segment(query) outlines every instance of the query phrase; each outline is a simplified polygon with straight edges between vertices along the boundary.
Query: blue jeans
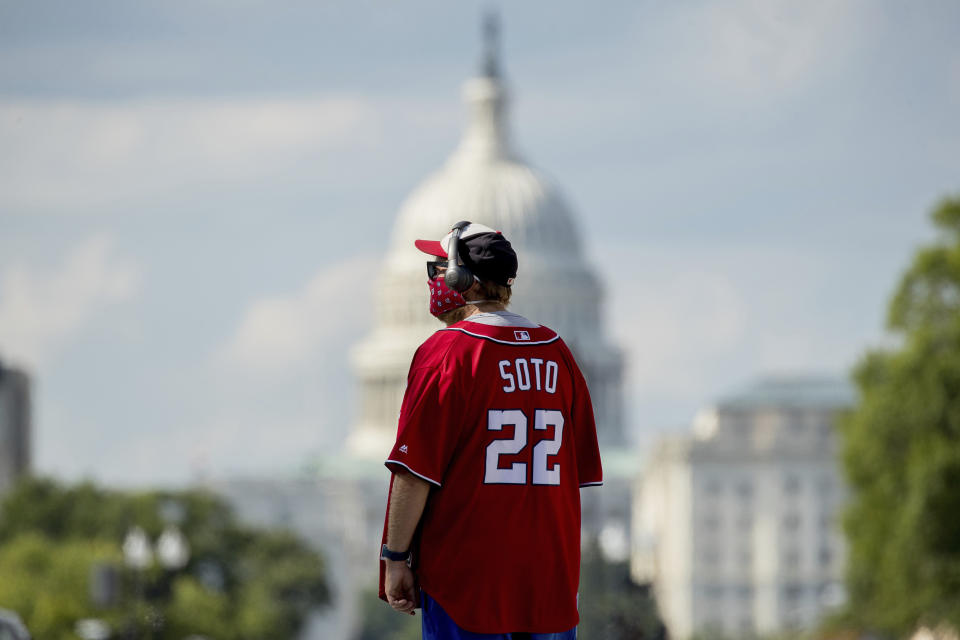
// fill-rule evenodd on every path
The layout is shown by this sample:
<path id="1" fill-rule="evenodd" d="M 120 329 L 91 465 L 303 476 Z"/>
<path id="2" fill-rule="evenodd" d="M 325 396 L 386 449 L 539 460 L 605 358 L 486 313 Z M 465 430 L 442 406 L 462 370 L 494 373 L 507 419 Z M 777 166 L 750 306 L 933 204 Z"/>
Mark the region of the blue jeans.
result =
<path id="1" fill-rule="evenodd" d="M 476 633 L 464 630 L 455 623 L 436 601 L 431 598 L 426 592 L 421 591 L 422 623 L 422 640 L 576 640 L 576 627 L 563 632 L 555 633 L 527 633 L 523 632 L 496 634 Z"/>

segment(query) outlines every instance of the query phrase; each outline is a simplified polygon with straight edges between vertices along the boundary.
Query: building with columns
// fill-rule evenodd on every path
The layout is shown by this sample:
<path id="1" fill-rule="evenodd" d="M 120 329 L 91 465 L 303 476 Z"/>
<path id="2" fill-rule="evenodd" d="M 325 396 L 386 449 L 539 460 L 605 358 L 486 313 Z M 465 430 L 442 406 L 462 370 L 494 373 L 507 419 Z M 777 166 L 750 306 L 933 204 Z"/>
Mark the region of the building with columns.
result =
<path id="1" fill-rule="evenodd" d="M 852 405 L 853 393 L 845 381 L 822 378 L 768 378 L 703 410 L 695 420 L 692 434 L 663 438 L 653 452 L 634 495 L 631 573 L 636 582 L 652 584 L 660 611 L 672 638 L 683 640 L 697 634 L 719 634 L 730 638 L 766 635 L 813 626 L 827 610 L 842 603 L 845 544 L 839 525 L 839 515 L 846 493 L 837 458 L 836 419 L 839 411 Z"/>

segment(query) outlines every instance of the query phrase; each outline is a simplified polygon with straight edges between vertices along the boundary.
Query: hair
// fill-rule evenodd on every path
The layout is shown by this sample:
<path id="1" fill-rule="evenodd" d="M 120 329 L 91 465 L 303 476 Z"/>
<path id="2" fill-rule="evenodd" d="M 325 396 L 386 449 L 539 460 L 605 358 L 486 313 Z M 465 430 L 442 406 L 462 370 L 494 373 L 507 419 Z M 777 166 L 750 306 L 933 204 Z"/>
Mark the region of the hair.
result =
<path id="1" fill-rule="evenodd" d="M 477 284 L 477 294 L 480 299 L 488 300 L 500 303 L 505 307 L 509 304 L 512 295 L 512 291 L 511 287 L 498 284 L 491 281 L 480 280 Z"/>
<path id="2" fill-rule="evenodd" d="M 449 326 L 463 320 L 466 316 L 467 308 L 465 305 L 451 310 L 447 311 L 436 316 L 444 325 Z"/>

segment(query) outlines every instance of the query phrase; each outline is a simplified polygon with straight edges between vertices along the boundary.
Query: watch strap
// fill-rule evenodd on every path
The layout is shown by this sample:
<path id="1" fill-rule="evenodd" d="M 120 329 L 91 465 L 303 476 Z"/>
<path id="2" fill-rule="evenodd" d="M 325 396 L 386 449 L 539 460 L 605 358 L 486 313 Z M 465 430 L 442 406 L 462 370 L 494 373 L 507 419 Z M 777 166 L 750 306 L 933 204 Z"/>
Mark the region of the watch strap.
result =
<path id="1" fill-rule="evenodd" d="M 393 561 L 409 561 L 411 557 L 411 551 L 409 550 L 401 552 L 390 550 L 386 544 L 382 544 L 380 558 Z"/>

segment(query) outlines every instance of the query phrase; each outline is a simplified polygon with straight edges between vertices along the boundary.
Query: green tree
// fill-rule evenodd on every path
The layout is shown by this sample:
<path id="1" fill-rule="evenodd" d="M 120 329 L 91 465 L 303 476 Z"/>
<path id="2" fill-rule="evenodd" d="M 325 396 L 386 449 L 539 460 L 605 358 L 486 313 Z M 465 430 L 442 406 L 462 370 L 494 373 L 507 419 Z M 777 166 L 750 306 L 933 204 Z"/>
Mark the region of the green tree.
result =
<path id="1" fill-rule="evenodd" d="M 67 488 L 47 479 L 26 479 L 5 497 L 0 509 L 0 607 L 17 611 L 37 640 L 74 638 L 75 621 L 93 616 L 106 620 L 117 632 L 139 637 L 180 639 L 195 634 L 223 640 L 249 638 L 293 638 L 311 609 L 330 601 L 323 564 L 319 556 L 288 532 L 255 530 L 239 524 L 224 501 L 205 491 L 126 493 L 101 489 L 86 483 Z M 163 532 L 165 507 L 175 505 L 180 528 L 191 546 L 191 560 L 182 571 L 171 572 L 155 566 L 139 576 L 123 569 L 120 544 L 131 525 L 141 526 L 154 540 Z M 105 563 L 121 570 L 121 591 L 125 596 L 104 609 L 97 609 L 89 596 L 91 567 Z"/>
<path id="2" fill-rule="evenodd" d="M 657 640 L 665 637 L 665 632 L 657 612 L 657 607 L 648 587 L 639 586 L 633 583 L 629 574 L 628 562 L 611 562 L 605 559 L 596 541 L 592 541 L 582 550 L 579 595 L 580 623 L 578 627 L 578 638 L 585 640 Z"/>
<path id="3" fill-rule="evenodd" d="M 38 532 L 22 534 L 0 547 L 0 607 L 18 611 L 35 638 L 75 638 L 72 632 L 74 622 L 90 610 L 88 600 L 89 568 L 92 562 L 99 560 L 118 560 L 119 552 L 116 545 L 98 541 L 74 540 L 58 544 Z"/>
<path id="4" fill-rule="evenodd" d="M 905 635 L 919 624 L 947 622 L 960 629 L 960 199 L 946 199 L 934 211 L 932 217 L 940 235 L 936 243 L 917 252 L 889 305 L 888 328 L 900 338 L 898 347 L 869 352 L 856 367 L 854 377 L 860 393 L 859 405 L 841 423 L 843 461 L 853 497 L 843 520 L 850 547 L 847 582 L 850 598 L 848 617 L 857 625 L 895 636 Z"/>

